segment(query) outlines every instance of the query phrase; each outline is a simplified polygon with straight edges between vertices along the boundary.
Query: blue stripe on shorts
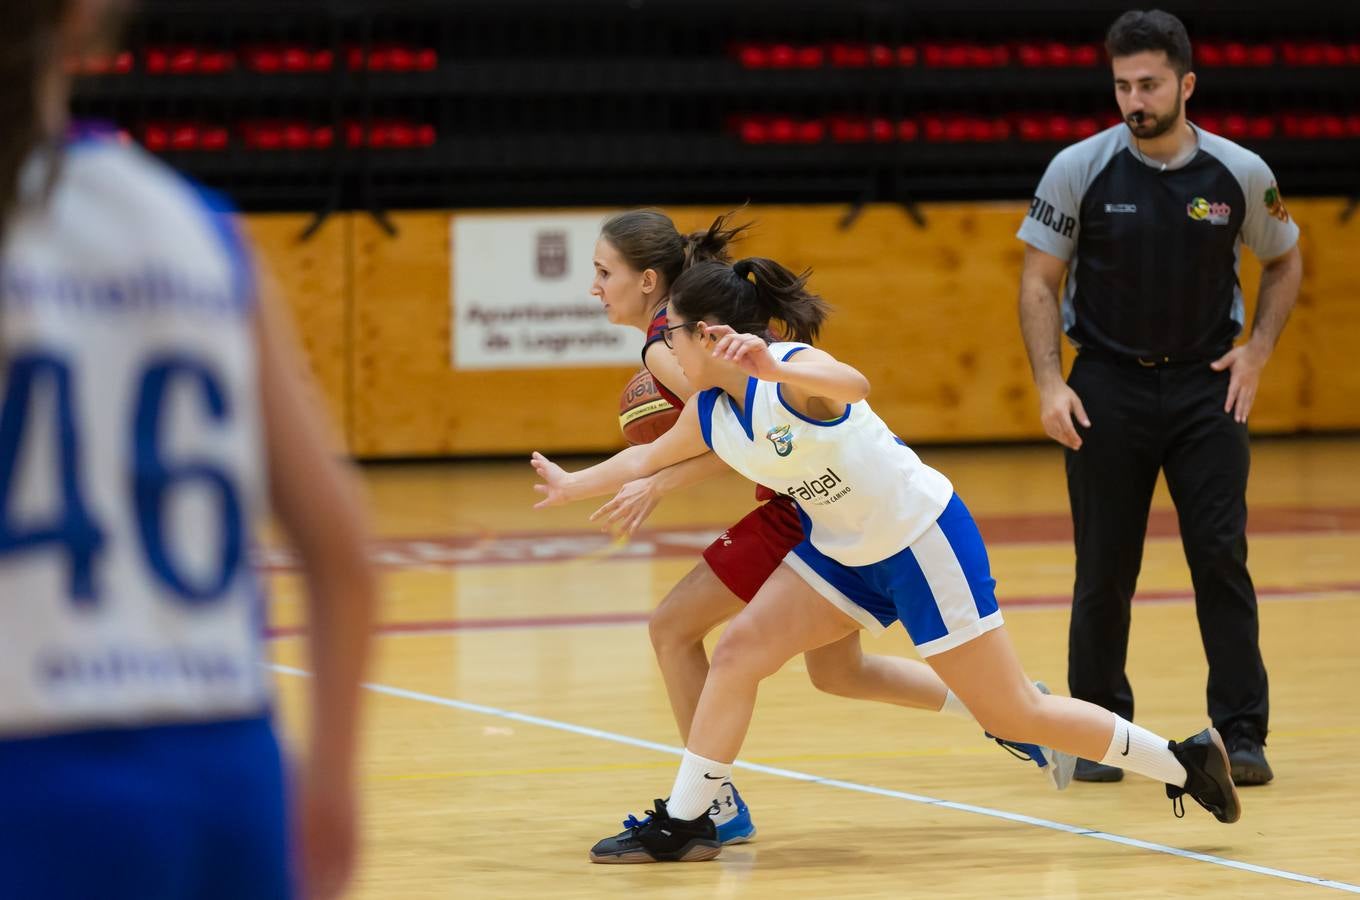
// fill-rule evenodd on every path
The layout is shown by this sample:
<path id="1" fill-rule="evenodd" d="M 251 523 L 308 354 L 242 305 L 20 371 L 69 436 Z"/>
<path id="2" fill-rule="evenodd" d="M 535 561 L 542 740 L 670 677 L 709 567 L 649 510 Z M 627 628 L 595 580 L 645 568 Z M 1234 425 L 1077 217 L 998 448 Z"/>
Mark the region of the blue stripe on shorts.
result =
<path id="1" fill-rule="evenodd" d="M 883 561 L 860 567 L 847 566 L 821 554 L 807 539 L 794 548 L 794 554 L 832 588 L 885 626 L 900 619 L 922 656 L 958 646 L 1002 623 L 984 542 L 968 510 L 956 494 L 933 526 L 909 547 Z"/>

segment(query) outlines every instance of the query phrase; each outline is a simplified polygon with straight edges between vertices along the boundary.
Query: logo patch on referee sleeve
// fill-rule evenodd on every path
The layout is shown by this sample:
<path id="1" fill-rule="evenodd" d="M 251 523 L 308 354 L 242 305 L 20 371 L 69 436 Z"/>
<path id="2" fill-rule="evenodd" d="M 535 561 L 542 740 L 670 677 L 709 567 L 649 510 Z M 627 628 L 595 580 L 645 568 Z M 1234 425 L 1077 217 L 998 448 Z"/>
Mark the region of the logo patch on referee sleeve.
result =
<path id="1" fill-rule="evenodd" d="M 1271 186 L 1264 192 L 1264 202 L 1271 215 L 1283 222 L 1288 222 L 1290 217 L 1276 183 L 1272 182 Z"/>

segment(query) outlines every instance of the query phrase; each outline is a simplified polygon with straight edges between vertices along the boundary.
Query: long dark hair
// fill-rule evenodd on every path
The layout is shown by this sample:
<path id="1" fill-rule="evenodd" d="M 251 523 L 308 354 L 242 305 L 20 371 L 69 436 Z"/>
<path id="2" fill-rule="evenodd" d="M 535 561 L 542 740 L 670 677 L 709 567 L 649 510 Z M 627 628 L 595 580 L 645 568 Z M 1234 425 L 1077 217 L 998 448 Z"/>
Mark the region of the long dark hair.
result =
<path id="1" fill-rule="evenodd" d="M 4 122 L 5 136 L 0 142 L 0 245 L 18 203 L 22 170 L 30 156 L 53 137 L 44 133 L 39 98 L 40 87 L 58 53 L 58 29 L 73 0 L 25 0 L 7 5 L 5 26 L 0 31 L 0 122 Z"/>
<path id="2" fill-rule="evenodd" d="M 729 265 L 718 262 L 700 262 L 684 272 L 672 286 L 669 301 L 676 313 L 687 321 L 703 320 L 730 326 L 737 331 L 761 334 L 778 322 L 782 336 L 802 342 L 813 343 L 830 311 L 829 305 L 820 297 L 806 289 L 811 270 L 796 274 L 775 261 L 754 256 Z"/>
<path id="3" fill-rule="evenodd" d="M 750 228 L 750 223 L 734 226 L 729 223 L 735 211 L 717 217 L 708 229 L 682 235 L 667 215 L 656 209 L 640 209 L 617 214 L 604 223 L 601 233 L 633 269 L 640 272 L 650 268 L 660 275 L 669 290 L 685 270 L 694 264 L 707 261 L 730 262 L 728 246 Z"/>

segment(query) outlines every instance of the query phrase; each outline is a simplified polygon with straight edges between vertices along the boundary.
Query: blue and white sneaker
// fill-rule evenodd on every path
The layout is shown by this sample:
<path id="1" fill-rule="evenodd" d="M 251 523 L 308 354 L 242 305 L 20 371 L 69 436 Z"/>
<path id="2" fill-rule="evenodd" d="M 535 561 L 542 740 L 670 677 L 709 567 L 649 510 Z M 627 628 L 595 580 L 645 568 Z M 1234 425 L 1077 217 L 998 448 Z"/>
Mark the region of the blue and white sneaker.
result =
<path id="1" fill-rule="evenodd" d="M 1035 763 L 1051 783 L 1055 790 L 1064 790 L 1071 783 L 1077 757 L 1034 744 L 1006 740 L 985 732 L 986 737 L 993 740 L 1017 758 Z M 1043 682 L 1037 680 L 1034 685 L 1043 695 L 1052 693 Z"/>
<path id="2" fill-rule="evenodd" d="M 727 781 L 722 783 L 723 793 L 715 800 L 716 811 L 712 813 L 716 825 L 718 838 L 721 844 L 728 845 L 748 842 L 754 838 L 756 831 L 748 807 L 740 796 L 732 782 Z"/>
<path id="3" fill-rule="evenodd" d="M 723 845 L 735 844 L 748 842 L 754 838 L 756 831 L 748 808 L 730 780 L 722 783 L 723 792 L 715 801 L 709 814 L 714 820 L 719 842 Z M 639 820 L 632 813 L 622 823 L 625 829 L 643 828 L 651 821 L 651 815 Z"/>

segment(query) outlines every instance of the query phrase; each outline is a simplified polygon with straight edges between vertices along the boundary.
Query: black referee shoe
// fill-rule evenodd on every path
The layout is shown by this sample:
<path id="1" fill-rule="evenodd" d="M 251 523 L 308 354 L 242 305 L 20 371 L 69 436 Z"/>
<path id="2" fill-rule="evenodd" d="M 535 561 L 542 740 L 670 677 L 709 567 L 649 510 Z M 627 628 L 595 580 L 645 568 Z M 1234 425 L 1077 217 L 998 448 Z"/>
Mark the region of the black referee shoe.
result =
<path id="1" fill-rule="evenodd" d="M 1079 758 L 1076 762 L 1073 778 L 1077 781 L 1099 783 L 1110 783 L 1122 781 L 1124 774 L 1123 769 L 1093 761 Z"/>
<path id="2" fill-rule="evenodd" d="M 1259 731 L 1248 728 L 1229 728 L 1225 737 L 1234 783 L 1239 786 L 1263 785 L 1273 780 L 1273 772 L 1265 756 L 1264 749 L 1264 741 L 1258 738 Z"/>
<path id="3" fill-rule="evenodd" d="M 664 800 L 656 799 L 654 811 L 648 810 L 649 818 L 625 831 L 596 843 L 590 852 L 590 862 L 606 864 L 626 864 L 668 862 L 685 862 L 709 860 L 719 856 L 721 847 L 713 820 L 708 812 L 694 820 L 677 820 L 668 815 Z"/>
<path id="4" fill-rule="evenodd" d="M 1179 818 L 1184 816 L 1183 794 L 1189 796 L 1223 823 L 1234 823 L 1241 817 L 1241 807 L 1231 774 L 1229 759 L 1222 740 L 1216 729 L 1208 728 L 1183 742 L 1169 741 L 1169 748 L 1186 770 L 1188 779 L 1184 788 L 1166 784 L 1166 796 L 1173 801 L 1173 810 Z"/>

